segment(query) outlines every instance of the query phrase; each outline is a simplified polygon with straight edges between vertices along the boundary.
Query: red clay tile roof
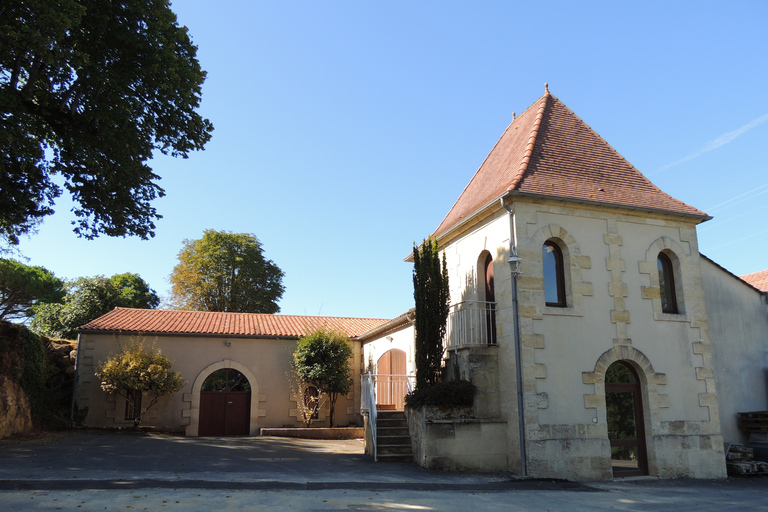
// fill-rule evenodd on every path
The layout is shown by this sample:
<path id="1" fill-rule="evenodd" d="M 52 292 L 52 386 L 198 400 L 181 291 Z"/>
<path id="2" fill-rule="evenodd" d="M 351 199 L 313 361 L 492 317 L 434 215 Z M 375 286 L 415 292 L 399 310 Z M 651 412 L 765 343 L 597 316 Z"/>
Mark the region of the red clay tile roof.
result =
<path id="1" fill-rule="evenodd" d="M 746 282 L 756 288 L 764 292 L 768 292 L 768 270 L 764 270 L 740 276 L 739 277 Z"/>
<path id="2" fill-rule="evenodd" d="M 708 218 L 705 213 L 670 196 L 656 187 L 566 106 L 547 91 L 543 96 L 510 124 L 436 231 L 435 236 L 442 234 L 485 206 L 497 201 L 508 192 L 548 196 L 568 200 L 591 201 L 618 206 L 656 210 Z"/>
<path id="3" fill-rule="evenodd" d="M 80 332 L 111 331 L 167 334 L 183 334 L 272 337 L 299 337 L 321 325 L 344 332 L 351 338 L 367 332 L 389 321 L 385 319 L 369 319 L 359 318 L 239 313 L 117 308 L 79 328 Z"/>

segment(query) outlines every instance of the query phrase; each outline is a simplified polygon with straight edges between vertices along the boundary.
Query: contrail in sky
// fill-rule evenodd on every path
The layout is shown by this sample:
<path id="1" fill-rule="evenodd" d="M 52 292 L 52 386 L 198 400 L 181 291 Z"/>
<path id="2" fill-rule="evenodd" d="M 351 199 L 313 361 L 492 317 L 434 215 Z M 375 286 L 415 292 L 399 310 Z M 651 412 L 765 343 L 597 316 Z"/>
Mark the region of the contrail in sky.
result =
<path id="1" fill-rule="evenodd" d="M 741 135 L 763 123 L 768 121 L 768 114 L 766 114 L 735 130 L 727 133 L 706 144 L 699 150 L 679 160 L 664 166 L 650 174 L 655 174 L 685 162 L 689 161 L 709 152 L 719 148 L 731 142 Z"/>

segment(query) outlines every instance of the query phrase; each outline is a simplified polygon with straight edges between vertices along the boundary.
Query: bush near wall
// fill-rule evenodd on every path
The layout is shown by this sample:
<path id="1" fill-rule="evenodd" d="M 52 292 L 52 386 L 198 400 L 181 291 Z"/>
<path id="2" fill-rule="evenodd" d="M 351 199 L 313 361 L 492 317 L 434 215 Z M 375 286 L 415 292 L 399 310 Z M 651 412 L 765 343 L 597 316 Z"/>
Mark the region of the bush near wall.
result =
<path id="1" fill-rule="evenodd" d="M 446 382 L 439 382 L 423 388 L 418 388 L 412 393 L 406 395 L 405 400 L 406 406 L 410 408 L 419 408 L 425 406 L 450 407 L 455 407 L 472 406 L 477 389 L 475 385 L 466 380 L 457 380 L 459 379 Z"/>

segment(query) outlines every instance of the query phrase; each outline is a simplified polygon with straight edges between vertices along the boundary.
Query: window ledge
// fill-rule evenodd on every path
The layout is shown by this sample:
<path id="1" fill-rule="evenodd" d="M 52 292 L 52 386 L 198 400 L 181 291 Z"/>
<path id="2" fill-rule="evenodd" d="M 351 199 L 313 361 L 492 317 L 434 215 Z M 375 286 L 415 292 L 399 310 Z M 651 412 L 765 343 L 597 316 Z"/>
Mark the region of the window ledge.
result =
<path id="1" fill-rule="evenodd" d="M 684 313 L 678 313 L 676 314 L 672 313 L 654 312 L 654 320 L 659 321 L 688 322 L 687 315 Z"/>
<path id="2" fill-rule="evenodd" d="M 545 306 L 542 311 L 542 315 L 565 316 L 583 316 L 583 312 L 581 308 L 571 307 L 561 307 Z"/>

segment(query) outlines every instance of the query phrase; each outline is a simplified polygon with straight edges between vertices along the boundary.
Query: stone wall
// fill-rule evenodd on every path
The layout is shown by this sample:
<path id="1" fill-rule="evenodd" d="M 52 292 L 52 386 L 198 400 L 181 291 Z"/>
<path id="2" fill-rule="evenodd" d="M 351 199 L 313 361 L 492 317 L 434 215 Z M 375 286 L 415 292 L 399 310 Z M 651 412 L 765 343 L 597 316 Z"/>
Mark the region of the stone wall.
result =
<path id="1" fill-rule="evenodd" d="M 495 418 L 467 418 L 470 408 L 442 409 L 435 407 L 424 407 L 419 409 L 406 408 L 406 412 L 415 462 L 428 469 L 487 471 L 505 470 L 508 468 L 506 434 L 506 420 Z"/>

